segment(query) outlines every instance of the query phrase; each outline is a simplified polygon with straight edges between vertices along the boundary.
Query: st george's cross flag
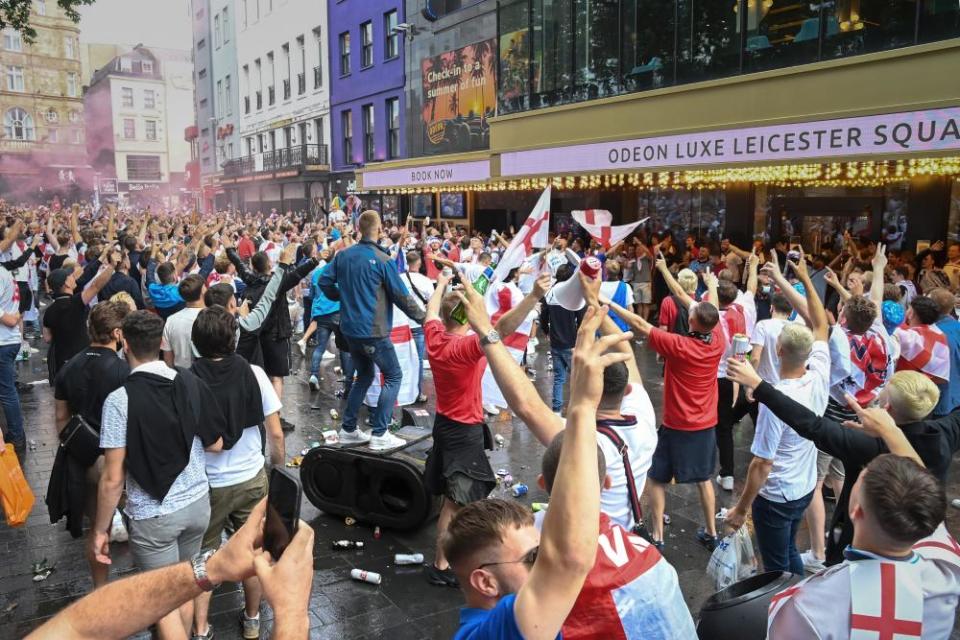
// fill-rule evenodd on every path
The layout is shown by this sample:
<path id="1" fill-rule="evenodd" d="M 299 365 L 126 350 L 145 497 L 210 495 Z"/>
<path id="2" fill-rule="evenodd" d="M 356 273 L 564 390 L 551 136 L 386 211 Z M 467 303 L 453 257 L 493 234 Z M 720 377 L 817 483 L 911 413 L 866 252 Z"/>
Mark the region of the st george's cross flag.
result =
<path id="1" fill-rule="evenodd" d="M 516 284 L 496 282 L 490 287 L 485 296 L 486 308 L 491 317 L 491 322 L 494 324 L 511 309 L 520 304 L 525 296 Z M 531 311 L 512 334 L 502 337 L 502 342 L 517 364 L 521 364 L 525 353 L 536 314 L 535 309 Z M 482 378 L 482 403 L 502 408 L 507 408 L 507 403 L 488 363 Z"/>
<path id="2" fill-rule="evenodd" d="M 548 239 L 550 215 L 551 186 L 547 186 L 528 218 L 508 245 L 495 269 L 495 279 L 504 281 L 511 270 L 521 266 L 526 258 L 532 254 L 534 248 L 542 248 L 548 246 Z"/>
<path id="3" fill-rule="evenodd" d="M 894 333 L 899 340 L 901 348 L 900 358 L 897 363 L 897 370 L 911 370 L 923 373 L 936 383 L 941 384 L 947 381 L 950 376 L 950 351 L 945 334 L 936 324 L 896 328 Z"/>
<path id="4" fill-rule="evenodd" d="M 398 406 L 406 406 L 414 403 L 419 393 L 418 383 L 419 365 L 419 357 L 407 317 L 394 306 L 393 319 L 390 340 L 393 345 L 402 374 L 402 378 L 396 404 Z M 374 378 L 364 399 L 364 403 L 369 407 L 376 407 L 384 381 L 384 377 L 378 366 L 374 366 Z"/>
<path id="5" fill-rule="evenodd" d="M 612 214 L 605 210 L 577 210 L 571 212 L 572 218 L 595 239 L 607 248 L 623 240 L 639 226 L 650 218 L 645 218 L 635 222 L 624 225 L 612 226 Z"/>

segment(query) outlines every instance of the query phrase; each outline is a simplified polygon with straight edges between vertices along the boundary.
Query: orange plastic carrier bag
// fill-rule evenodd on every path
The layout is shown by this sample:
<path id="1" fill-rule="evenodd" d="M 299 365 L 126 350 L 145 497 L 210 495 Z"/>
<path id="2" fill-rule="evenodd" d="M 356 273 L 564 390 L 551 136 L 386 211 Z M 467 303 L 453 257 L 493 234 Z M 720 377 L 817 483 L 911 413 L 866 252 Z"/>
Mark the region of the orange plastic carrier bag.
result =
<path id="1" fill-rule="evenodd" d="M 35 502 L 35 497 L 24 476 L 12 444 L 7 443 L 5 448 L 0 453 L 0 497 L 7 523 L 11 526 L 22 526 L 26 521 Z"/>

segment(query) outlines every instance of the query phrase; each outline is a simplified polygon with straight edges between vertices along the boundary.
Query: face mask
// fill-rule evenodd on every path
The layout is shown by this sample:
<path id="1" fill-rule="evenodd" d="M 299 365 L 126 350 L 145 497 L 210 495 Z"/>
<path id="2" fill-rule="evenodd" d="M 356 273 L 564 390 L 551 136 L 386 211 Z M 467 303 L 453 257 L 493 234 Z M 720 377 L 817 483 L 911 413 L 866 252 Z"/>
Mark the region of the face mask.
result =
<path id="1" fill-rule="evenodd" d="M 763 294 L 768 295 L 771 293 L 772 287 L 769 285 L 764 285 L 763 284 L 762 289 Z"/>

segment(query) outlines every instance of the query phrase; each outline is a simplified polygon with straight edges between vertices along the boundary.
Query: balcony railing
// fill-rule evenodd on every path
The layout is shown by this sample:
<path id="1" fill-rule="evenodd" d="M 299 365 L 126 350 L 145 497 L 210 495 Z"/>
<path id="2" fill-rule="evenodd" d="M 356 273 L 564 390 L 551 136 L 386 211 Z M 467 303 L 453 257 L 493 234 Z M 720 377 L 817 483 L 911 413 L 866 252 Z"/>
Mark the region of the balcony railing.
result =
<path id="1" fill-rule="evenodd" d="M 307 165 L 329 165 L 328 147 L 324 144 L 303 144 L 269 151 L 227 161 L 224 165 L 224 177 L 237 177 L 249 175 L 262 171 L 272 171 L 301 168 Z"/>
<path id="2" fill-rule="evenodd" d="M 283 99 L 286 100 L 290 99 L 291 95 L 291 83 L 289 79 L 285 79 L 283 82 Z"/>
<path id="3" fill-rule="evenodd" d="M 245 96 L 244 99 L 244 113 L 249 115 L 250 111 L 251 101 L 249 96 Z"/>
<path id="4" fill-rule="evenodd" d="M 261 110 L 263 106 L 263 100 L 262 91 L 256 91 L 255 94 L 256 109 Z"/>
<path id="5" fill-rule="evenodd" d="M 297 73 L 298 91 L 298 95 L 304 94 L 306 90 L 306 86 L 305 75 L 304 73 Z"/>
<path id="6" fill-rule="evenodd" d="M 272 86 L 268 88 L 268 105 L 272 105 L 271 106 L 275 104 L 275 87 Z"/>
<path id="7" fill-rule="evenodd" d="M 322 84 L 322 66 L 317 66 L 313 68 L 314 82 L 314 88 L 319 89 Z"/>

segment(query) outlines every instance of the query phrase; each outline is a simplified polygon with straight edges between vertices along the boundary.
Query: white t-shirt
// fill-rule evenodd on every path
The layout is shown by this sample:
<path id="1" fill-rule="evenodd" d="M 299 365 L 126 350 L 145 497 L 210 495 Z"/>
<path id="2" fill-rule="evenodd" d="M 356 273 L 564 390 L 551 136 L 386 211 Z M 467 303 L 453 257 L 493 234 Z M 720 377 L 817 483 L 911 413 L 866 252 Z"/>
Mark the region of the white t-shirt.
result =
<path id="1" fill-rule="evenodd" d="M 733 303 L 741 307 L 745 320 L 746 334 L 750 336 L 757 321 L 757 311 L 754 293 L 749 291 L 738 291 L 737 297 Z"/>
<path id="2" fill-rule="evenodd" d="M 552 276 L 556 278 L 556 273 L 560 266 L 569 262 L 568 258 L 565 252 L 561 251 L 551 250 L 545 255 L 546 263 Z"/>
<path id="3" fill-rule="evenodd" d="M 19 289 L 10 272 L 0 267 L 0 313 L 4 313 L 11 314 L 19 312 L 19 299 L 20 301 Z M 22 341 L 19 325 L 9 327 L 0 322 L 0 345 L 9 345 L 13 344 L 20 345 Z"/>
<path id="4" fill-rule="evenodd" d="M 198 355 L 192 343 L 191 337 L 193 325 L 202 309 L 186 307 L 167 318 L 162 335 L 161 350 L 174 353 L 174 363 L 175 367 L 189 368 Z"/>
<path id="5" fill-rule="evenodd" d="M 600 294 L 613 301 L 613 299 L 622 281 L 618 280 L 612 281 L 605 281 L 600 284 Z M 626 309 L 630 311 L 633 307 L 634 301 L 633 291 L 629 284 L 625 282 L 624 287 L 626 294 L 626 299 L 625 304 L 621 305 Z"/>
<path id="6" fill-rule="evenodd" d="M 751 345 L 762 345 L 763 349 L 757 371 L 761 378 L 765 381 L 775 385 L 779 382 L 779 360 L 776 349 L 779 336 L 788 320 L 779 318 L 771 318 L 757 322 L 751 335 Z"/>
<path id="7" fill-rule="evenodd" d="M 263 469 L 265 462 L 262 450 L 262 443 L 259 425 L 254 425 L 246 428 L 239 439 L 231 449 L 219 452 L 205 452 L 205 463 L 208 480 L 211 487 L 216 488 L 232 486 L 251 480 Z M 250 365 L 259 385 L 262 402 L 263 413 L 265 417 L 277 412 L 283 407 L 281 402 L 263 369 L 255 365 Z"/>
<path id="8" fill-rule="evenodd" d="M 428 301 L 432 295 L 434 290 L 434 283 L 424 275 L 418 272 L 407 272 L 400 275 L 400 278 L 410 290 L 412 282 L 412 287 L 417 292 L 409 291 L 415 303 L 421 310 L 425 311 L 426 307 L 416 292 L 421 296 Z M 395 306 L 394 313 L 400 312 L 406 320 L 408 326 L 412 328 L 421 326 L 421 324 L 410 318 Z"/>
<path id="9" fill-rule="evenodd" d="M 773 414 L 766 406 L 761 404 L 759 410 L 756 430 L 751 450 L 752 455 L 774 462 L 771 471 L 759 494 L 769 500 L 780 503 L 798 499 L 810 493 L 815 488 L 817 480 L 816 460 L 817 450 L 813 442 L 802 437 Z M 780 380 L 774 387 L 819 415 L 823 415 L 829 398 L 830 356 L 827 344 L 822 341 L 814 342 L 807 364 L 807 371 L 802 378 Z"/>
<path id="10" fill-rule="evenodd" d="M 656 420 L 655 413 L 648 394 L 642 384 L 632 384 L 623 399 L 620 411 L 623 416 L 632 416 L 636 418 L 636 424 L 627 426 L 621 425 L 614 426 L 628 448 L 630 463 L 638 493 L 642 494 L 646 478 L 657 443 Z M 601 492 L 601 510 L 614 522 L 628 529 L 634 525 L 628 492 L 626 475 L 621 454 L 609 438 L 598 433 L 597 440 L 605 458 L 607 473 L 611 481 L 611 487 Z"/>

